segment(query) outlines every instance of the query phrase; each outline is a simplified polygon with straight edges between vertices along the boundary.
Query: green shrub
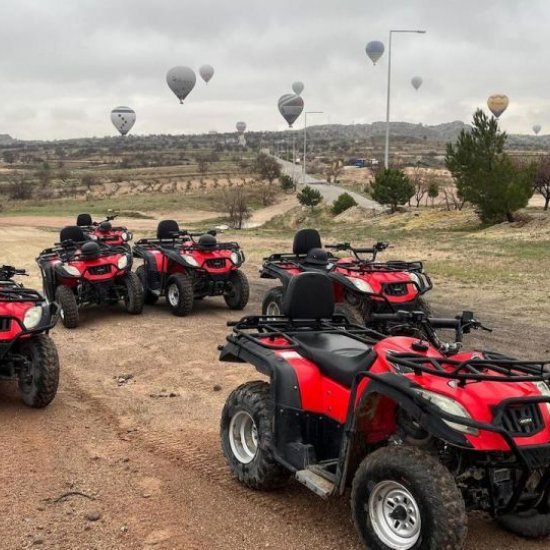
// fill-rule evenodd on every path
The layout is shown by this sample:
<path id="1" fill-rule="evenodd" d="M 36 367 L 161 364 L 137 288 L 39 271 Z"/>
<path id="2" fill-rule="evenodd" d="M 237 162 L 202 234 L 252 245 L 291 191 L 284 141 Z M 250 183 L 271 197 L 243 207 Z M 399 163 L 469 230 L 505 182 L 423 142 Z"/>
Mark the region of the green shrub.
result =
<path id="1" fill-rule="evenodd" d="M 334 215 L 337 215 L 354 206 L 357 206 L 357 203 L 353 197 L 348 193 L 344 192 L 334 201 L 331 210 Z"/>
<path id="2" fill-rule="evenodd" d="M 322 200 L 322 195 L 318 190 L 313 188 L 309 186 L 304 186 L 302 191 L 297 194 L 297 198 L 300 203 L 304 206 L 310 207 L 312 209 L 319 204 Z"/>
<path id="3" fill-rule="evenodd" d="M 372 198 L 381 204 L 390 206 L 391 212 L 395 212 L 398 206 L 406 204 L 415 192 L 414 186 L 406 175 L 402 171 L 395 169 L 385 169 L 378 172 L 372 185 Z"/>

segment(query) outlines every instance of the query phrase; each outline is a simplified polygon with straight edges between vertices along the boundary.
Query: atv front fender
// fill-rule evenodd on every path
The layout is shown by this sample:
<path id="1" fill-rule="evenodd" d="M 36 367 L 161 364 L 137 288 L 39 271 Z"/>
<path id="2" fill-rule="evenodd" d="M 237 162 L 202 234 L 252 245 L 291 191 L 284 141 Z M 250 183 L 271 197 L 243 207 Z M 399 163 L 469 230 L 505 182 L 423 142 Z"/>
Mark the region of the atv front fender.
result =
<path id="1" fill-rule="evenodd" d="M 365 408 L 369 398 L 375 394 L 386 397 L 403 409 L 425 430 L 433 436 L 461 448 L 473 448 L 464 434 L 448 426 L 441 418 L 441 411 L 435 406 L 421 398 L 415 389 L 420 387 L 408 378 L 392 373 L 387 373 L 378 375 L 371 373 L 366 374 L 371 380 L 356 405 L 354 413 L 351 419 L 355 428 L 357 419 Z M 374 415 L 378 414 L 377 410 Z"/>

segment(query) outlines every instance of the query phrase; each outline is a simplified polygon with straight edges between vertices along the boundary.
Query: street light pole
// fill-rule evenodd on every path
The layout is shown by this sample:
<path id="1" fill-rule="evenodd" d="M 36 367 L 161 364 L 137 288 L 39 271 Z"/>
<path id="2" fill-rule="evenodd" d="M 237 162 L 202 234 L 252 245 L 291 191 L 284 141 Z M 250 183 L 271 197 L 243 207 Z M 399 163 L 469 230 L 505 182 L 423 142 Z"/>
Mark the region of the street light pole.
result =
<path id="1" fill-rule="evenodd" d="M 306 182 L 306 167 L 307 145 L 307 114 L 324 114 L 320 111 L 310 111 L 305 113 L 304 122 L 304 140 L 303 153 L 302 176 L 302 182 L 304 186 Z"/>
<path id="2" fill-rule="evenodd" d="M 384 165 L 385 169 L 389 169 L 389 148 L 390 126 L 390 111 L 391 89 L 391 64 L 392 42 L 392 33 L 410 33 L 425 34 L 426 30 L 389 30 L 389 37 L 388 60 L 387 94 L 386 117 L 385 151 L 384 158 Z"/>

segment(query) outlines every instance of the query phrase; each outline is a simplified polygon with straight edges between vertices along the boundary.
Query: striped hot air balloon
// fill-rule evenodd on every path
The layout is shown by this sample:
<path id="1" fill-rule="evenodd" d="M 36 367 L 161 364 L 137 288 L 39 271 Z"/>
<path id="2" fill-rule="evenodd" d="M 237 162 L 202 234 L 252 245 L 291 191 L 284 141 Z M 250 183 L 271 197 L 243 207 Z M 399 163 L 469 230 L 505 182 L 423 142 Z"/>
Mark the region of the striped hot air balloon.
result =
<path id="1" fill-rule="evenodd" d="M 496 118 L 498 119 L 507 108 L 509 104 L 509 98 L 504 94 L 494 94 L 489 97 L 487 103 L 489 109 Z"/>
<path id="2" fill-rule="evenodd" d="M 284 119 L 285 119 L 291 129 L 293 124 L 302 113 L 304 106 L 304 102 L 300 95 L 293 94 L 285 94 L 279 98 L 278 105 L 279 110 Z"/>

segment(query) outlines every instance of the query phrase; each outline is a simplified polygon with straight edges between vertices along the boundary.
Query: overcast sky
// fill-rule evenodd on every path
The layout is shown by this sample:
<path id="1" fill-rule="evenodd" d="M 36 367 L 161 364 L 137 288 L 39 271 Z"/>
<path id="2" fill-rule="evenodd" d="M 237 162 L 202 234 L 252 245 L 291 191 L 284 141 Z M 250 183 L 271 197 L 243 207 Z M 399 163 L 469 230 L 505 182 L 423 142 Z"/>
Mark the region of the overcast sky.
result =
<path id="1" fill-rule="evenodd" d="M 325 111 L 310 122 L 331 123 L 373 122 L 385 119 L 387 52 L 375 67 L 367 58 L 364 49 L 370 39 L 386 42 L 389 28 L 422 28 L 427 35 L 394 35 L 392 63 L 392 119 L 427 124 L 470 119 L 474 108 L 485 105 L 488 94 L 503 92 L 510 96 L 510 106 L 502 118 L 502 126 L 510 132 L 529 133 L 533 124 L 540 123 L 550 133 L 550 1 L 544 0 L 92 0 L 2 0 L 0 18 L 0 131 L 21 139 L 42 139 L 114 135 L 108 113 L 114 106 L 129 105 L 138 112 L 133 134 L 232 131 L 237 120 L 246 120 L 249 129 L 283 129 L 285 125 L 276 108 L 278 96 L 289 92 L 293 80 L 303 80 L 306 109 Z M 207 87 L 198 77 L 196 86 L 182 107 L 165 83 L 166 70 L 175 65 L 188 65 L 195 69 L 206 62 L 214 66 L 217 73 Z M 410 84 L 411 77 L 421 75 L 425 82 L 417 93 Z M 302 127 L 303 117 L 295 125 Z"/>

